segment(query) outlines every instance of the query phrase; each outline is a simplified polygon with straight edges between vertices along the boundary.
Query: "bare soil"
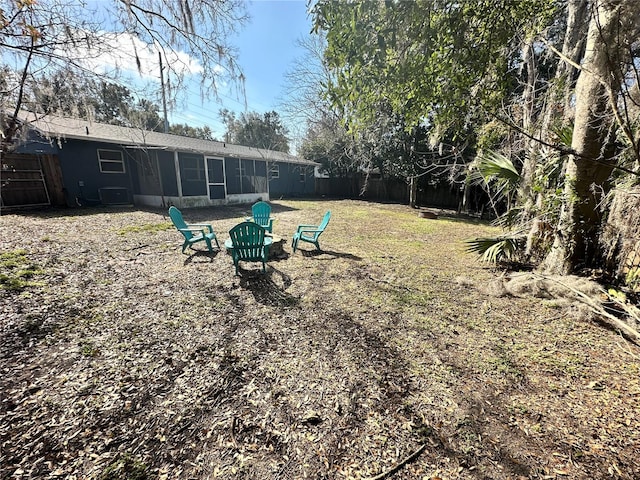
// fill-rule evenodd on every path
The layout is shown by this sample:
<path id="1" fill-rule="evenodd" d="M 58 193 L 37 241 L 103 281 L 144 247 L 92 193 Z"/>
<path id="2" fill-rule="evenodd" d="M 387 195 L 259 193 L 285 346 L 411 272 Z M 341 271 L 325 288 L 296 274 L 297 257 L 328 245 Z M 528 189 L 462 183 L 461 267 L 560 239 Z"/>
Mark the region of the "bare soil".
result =
<path id="1" fill-rule="evenodd" d="M 269 262 L 265 276 L 258 264 L 242 264 L 241 276 L 235 276 L 231 257 L 223 251 L 180 253 L 181 236 L 170 224 L 165 211 L 124 208 L 4 212 L 0 219 L 0 409 L 0 478 L 135 479 L 192 479 L 225 478 L 270 479 L 352 479 L 389 477 L 403 479 L 640 479 L 640 349 L 600 322 L 575 299 L 559 298 L 540 288 L 505 290 L 503 272 L 485 266 L 465 251 L 463 239 L 496 233 L 489 225 L 439 212 L 438 219 L 425 219 L 406 206 L 349 201 L 280 201 L 272 202 L 276 219 L 273 233 L 289 240 L 283 257 Z M 229 229 L 249 213 L 247 206 L 184 210 L 186 221 L 212 223 L 222 245 Z M 328 208 L 333 215 L 318 252 L 308 243 L 292 255 L 289 241 L 297 223 L 317 223 Z"/>

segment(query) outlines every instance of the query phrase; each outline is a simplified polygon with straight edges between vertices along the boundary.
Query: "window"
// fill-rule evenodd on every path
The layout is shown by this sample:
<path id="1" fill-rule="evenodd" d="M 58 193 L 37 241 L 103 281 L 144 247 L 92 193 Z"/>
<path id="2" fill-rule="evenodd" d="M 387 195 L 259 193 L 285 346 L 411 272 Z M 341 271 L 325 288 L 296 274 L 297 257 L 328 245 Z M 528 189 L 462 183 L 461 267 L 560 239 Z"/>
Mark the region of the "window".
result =
<path id="1" fill-rule="evenodd" d="M 122 152 L 115 150 L 104 150 L 98 149 L 98 157 L 100 169 L 100 173 L 125 173 L 125 167 Z"/>
<path id="2" fill-rule="evenodd" d="M 271 164 L 270 167 L 270 176 L 272 179 L 279 178 L 279 164 Z"/>
<path id="3" fill-rule="evenodd" d="M 305 172 L 306 171 L 302 170 L 299 175 L 299 181 L 301 182 L 305 182 L 306 178 Z"/>

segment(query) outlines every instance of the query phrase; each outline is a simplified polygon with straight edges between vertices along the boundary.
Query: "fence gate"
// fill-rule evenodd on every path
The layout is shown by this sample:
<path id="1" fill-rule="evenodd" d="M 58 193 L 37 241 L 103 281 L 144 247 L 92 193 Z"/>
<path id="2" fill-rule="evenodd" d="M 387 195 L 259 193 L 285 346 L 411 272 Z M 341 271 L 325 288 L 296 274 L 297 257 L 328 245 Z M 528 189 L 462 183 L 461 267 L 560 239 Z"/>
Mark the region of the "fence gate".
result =
<path id="1" fill-rule="evenodd" d="M 60 204 L 62 192 L 62 182 L 56 157 L 50 156 L 43 157 L 35 155 L 13 154 L 6 154 L 1 157 L 0 180 L 1 207 L 15 207 L 51 205 L 52 201 L 49 187 L 54 187 L 53 204 Z"/>

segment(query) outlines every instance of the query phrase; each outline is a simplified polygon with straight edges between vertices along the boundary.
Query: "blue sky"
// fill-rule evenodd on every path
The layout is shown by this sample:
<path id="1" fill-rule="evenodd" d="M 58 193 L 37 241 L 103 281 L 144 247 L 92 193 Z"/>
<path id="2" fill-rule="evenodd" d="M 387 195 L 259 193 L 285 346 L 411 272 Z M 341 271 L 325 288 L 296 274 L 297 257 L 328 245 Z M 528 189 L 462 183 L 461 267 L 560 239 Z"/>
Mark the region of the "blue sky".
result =
<path id="1" fill-rule="evenodd" d="M 237 60 L 245 76 L 246 110 L 261 113 L 273 110 L 278 111 L 278 104 L 286 94 L 285 73 L 293 69 L 295 60 L 304 56 L 304 50 L 297 46 L 297 42 L 310 34 L 312 20 L 307 13 L 307 0 L 248 0 L 246 4 L 250 19 L 229 42 L 238 49 Z M 87 69 L 106 76 L 130 89 L 136 98 L 143 97 L 161 105 L 158 51 L 155 46 L 145 44 L 134 36 L 109 31 L 109 25 L 112 20 L 111 10 L 115 8 L 111 0 L 70 0 L 70 5 L 88 14 L 104 28 L 101 47 L 111 47 L 95 50 L 82 44 L 77 45 L 73 53 L 75 58 L 79 58 Z M 225 130 L 217 113 L 224 107 L 239 114 L 245 110 L 245 100 L 236 87 L 218 89 L 219 98 L 202 99 L 198 61 L 184 52 L 165 50 L 167 54 L 165 64 L 172 62 L 173 67 L 185 75 L 186 83 L 180 91 L 175 106 L 169 108 L 168 117 L 170 123 L 180 123 L 198 127 L 208 125 L 217 138 L 222 138 Z M 0 51 L 0 60 L 13 66 L 18 71 L 23 68 L 24 58 Z"/>
<path id="2" fill-rule="evenodd" d="M 247 110 L 262 113 L 272 110 L 278 110 L 278 101 L 286 94 L 285 73 L 292 68 L 293 61 L 304 54 L 296 46 L 296 41 L 310 34 L 311 20 L 307 13 L 305 0 L 256 0 L 248 3 L 248 8 L 251 18 L 233 43 L 239 50 L 239 61 L 246 78 L 246 90 Z M 193 126 L 209 125 L 216 136 L 222 137 L 225 129 L 219 121 L 218 110 L 225 108 L 239 113 L 245 110 L 244 99 L 232 92 L 220 91 L 220 100 L 202 101 L 198 84 L 188 86 L 188 99 L 185 105 L 179 104 L 175 111 L 169 113 L 169 122 L 174 123 L 186 123 Z"/>

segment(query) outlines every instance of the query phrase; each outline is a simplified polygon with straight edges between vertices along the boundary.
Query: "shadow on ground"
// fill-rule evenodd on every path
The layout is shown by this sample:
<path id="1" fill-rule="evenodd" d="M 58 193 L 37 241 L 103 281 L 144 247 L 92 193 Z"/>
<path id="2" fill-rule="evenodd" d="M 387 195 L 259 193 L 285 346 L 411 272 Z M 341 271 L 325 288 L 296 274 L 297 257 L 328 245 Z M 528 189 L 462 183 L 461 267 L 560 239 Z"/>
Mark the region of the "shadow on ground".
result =
<path id="1" fill-rule="evenodd" d="M 253 295 L 257 302 L 264 305 L 284 307 L 290 307 L 298 304 L 300 299 L 288 293 L 287 290 L 292 284 L 291 278 L 287 274 L 282 271 L 277 269 L 272 266 L 268 266 L 265 274 L 260 270 L 245 270 L 240 266 L 240 286 L 249 291 Z"/>
<path id="2" fill-rule="evenodd" d="M 348 253 L 331 251 L 327 250 L 307 250 L 299 248 L 295 251 L 305 257 L 321 257 L 325 255 L 332 257 L 331 259 L 343 258 L 356 261 L 362 261 L 362 257 L 361 257 Z"/>

